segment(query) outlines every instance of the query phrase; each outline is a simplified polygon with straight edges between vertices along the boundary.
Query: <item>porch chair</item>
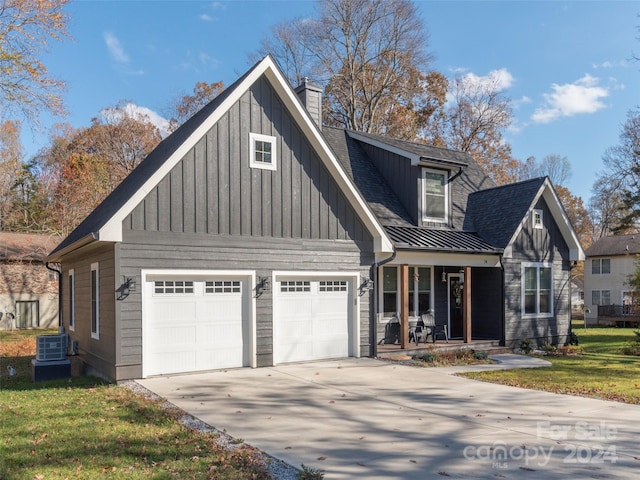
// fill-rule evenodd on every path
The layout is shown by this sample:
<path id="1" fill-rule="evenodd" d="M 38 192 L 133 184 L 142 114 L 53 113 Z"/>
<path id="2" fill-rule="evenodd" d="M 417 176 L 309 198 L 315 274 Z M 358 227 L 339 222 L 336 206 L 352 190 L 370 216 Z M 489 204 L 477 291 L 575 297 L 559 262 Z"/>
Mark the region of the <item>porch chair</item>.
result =
<path id="1" fill-rule="evenodd" d="M 435 343 L 438 336 L 443 336 L 446 342 L 448 343 L 448 330 L 447 325 L 440 325 L 435 323 L 435 319 L 432 313 L 428 311 L 428 313 L 422 315 L 422 320 L 426 328 L 431 333 L 433 343 Z M 426 337 L 425 340 L 426 343 Z"/>
<path id="2" fill-rule="evenodd" d="M 433 339 L 433 330 L 429 327 L 425 325 L 424 320 L 424 314 L 416 323 L 413 331 L 413 335 L 415 340 L 416 346 L 418 345 L 421 339 L 424 343 L 427 343 L 428 336 L 431 335 Z"/>

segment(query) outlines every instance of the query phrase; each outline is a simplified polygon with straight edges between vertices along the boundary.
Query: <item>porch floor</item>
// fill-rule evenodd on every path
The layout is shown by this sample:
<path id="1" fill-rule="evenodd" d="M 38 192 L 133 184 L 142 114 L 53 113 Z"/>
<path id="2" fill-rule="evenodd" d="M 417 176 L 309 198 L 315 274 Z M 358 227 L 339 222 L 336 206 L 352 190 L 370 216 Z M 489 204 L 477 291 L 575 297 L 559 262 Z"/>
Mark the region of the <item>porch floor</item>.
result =
<path id="1" fill-rule="evenodd" d="M 429 342 L 416 345 L 415 342 L 409 342 L 406 349 L 402 349 L 399 343 L 393 344 L 381 344 L 377 345 L 377 356 L 380 358 L 387 358 L 402 355 L 412 356 L 435 351 L 448 351 L 464 349 L 469 349 L 485 351 L 491 354 L 504 353 L 511 353 L 512 350 L 500 345 L 500 340 L 473 340 L 468 343 L 464 343 L 463 339 L 450 339 L 448 343 L 443 340 L 439 340 L 434 343 Z"/>

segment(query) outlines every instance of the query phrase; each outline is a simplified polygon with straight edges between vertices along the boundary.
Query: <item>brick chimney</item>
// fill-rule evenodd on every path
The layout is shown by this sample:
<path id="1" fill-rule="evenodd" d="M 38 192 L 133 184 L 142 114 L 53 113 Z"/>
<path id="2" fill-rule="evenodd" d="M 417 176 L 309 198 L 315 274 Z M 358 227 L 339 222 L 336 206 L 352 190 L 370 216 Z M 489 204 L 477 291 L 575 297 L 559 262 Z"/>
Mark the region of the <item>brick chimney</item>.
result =
<path id="1" fill-rule="evenodd" d="M 318 86 L 311 84 L 308 78 L 306 76 L 300 85 L 294 90 L 311 116 L 321 131 L 322 127 L 322 88 Z"/>

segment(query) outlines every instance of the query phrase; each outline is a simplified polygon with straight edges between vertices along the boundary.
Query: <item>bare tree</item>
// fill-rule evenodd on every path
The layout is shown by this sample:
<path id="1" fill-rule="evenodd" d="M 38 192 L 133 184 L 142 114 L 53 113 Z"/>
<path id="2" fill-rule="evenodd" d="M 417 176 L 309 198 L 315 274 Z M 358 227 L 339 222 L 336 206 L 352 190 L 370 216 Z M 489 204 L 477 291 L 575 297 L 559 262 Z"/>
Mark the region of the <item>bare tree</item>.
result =
<path id="1" fill-rule="evenodd" d="M 519 175 L 519 179 L 522 180 L 544 176 L 548 176 L 551 181 L 555 186 L 566 185 L 566 183 L 571 177 L 571 165 L 568 159 L 558 154 L 552 153 L 544 157 L 541 161 L 537 161 L 533 156 L 529 157 L 521 166 Z"/>
<path id="2" fill-rule="evenodd" d="M 223 82 L 208 83 L 204 82 L 197 82 L 194 87 L 192 95 L 186 94 L 176 98 L 172 101 L 168 111 L 170 119 L 170 130 L 174 131 L 187 120 L 215 98 L 223 91 L 224 87 Z"/>
<path id="3" fill-rule="evenodd" d="M 495 72 L 482 79 L 467 76 L 456 78 L 449 92 L 450 105 L 432 118 L 425 131 L 425 136 L 428 142 L 469 153 L 473 156 L 486 173 L 499 185 L 516 180 L 519 173 L 520 163 L 512 157 L 510 145 L 504 141 L 502 131 L 510 125 L 512 120 L 511 100 L 502 93 L 503 87 L 499 73 Z"/>
<path id="4" fill-rule="evenodd" d="M 402 111 L 413 112 L 420 109 L 413 106 L 423 98 L 427 83 L 424 76 L 430 59 L 425 50 L 428 44 L 428 36 L 414 4 L 407 0 L 319 0 L 316 15 L 313 19 L 298 19 L 290 24 L 280 24 L 273 28 L 271 37 L 262 41 L 260 54 L 273 54 L 294 85 L 306 76 L 325 86 L 324 121 L 329 124 L 371 133 L 384 133 Z M 421 118 L 417 116 L 410 124 Z"/>

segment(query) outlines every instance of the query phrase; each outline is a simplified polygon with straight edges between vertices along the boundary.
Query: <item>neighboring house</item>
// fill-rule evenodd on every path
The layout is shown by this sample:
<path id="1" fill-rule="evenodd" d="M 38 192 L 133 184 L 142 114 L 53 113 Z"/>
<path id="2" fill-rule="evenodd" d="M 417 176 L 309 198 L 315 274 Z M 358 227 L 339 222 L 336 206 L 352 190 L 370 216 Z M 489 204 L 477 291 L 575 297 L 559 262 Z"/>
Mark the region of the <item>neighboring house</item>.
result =
<path id="1" fill-rule="evenodd" d="M 609 311 L 614 314 L 629 314 L 634 303 L 634 295 L 632 289 L 628 284 L 629 277 L 635 272 L 637 257 L 640 252 L 640 234 L 631 234 L 629 235 L 618 235 L 603 237 L 590 246 L 585 253 L 586 257 L 584 273 L 585 308 L 585 321 L 589 324 L 599 323 L 598 306 L 613 306 Z"/>
<path id="2" fill-rule="evenodd" d="M 583 251 L 548 179 L 542 178 L 496 188 L 468 154 L 321 126 L 321 89 L 305 83 L 293 91 L 272 58 L 267 56 L 165 140 L 48 257 L 63 266 L 63 319 L 88 370 L 115 380 L 232 367 L 259 367 L 290 362 L 356 356 L 375 356 L 388 324 L 402 320 L 402 342 L 406 345 L 408 316 L 432 311 L 438 324 L 448 325 L 451 337 L 468 340 L 489 338 L 510 346 L 527 337 L 540 343 L 565 341 L 570 329 L 569 275 L 572 262 L 583 258 Z"/>
<path id="3" fill-rule="evenodd" d="M 58 274 L 46 268 L 44 260 L 47 255 L 56 245 L 59 239 L 44 235 L 0 232 L 0 329 L 7 330 L 18 328 L 45 328 L 58 326 Z"/>

